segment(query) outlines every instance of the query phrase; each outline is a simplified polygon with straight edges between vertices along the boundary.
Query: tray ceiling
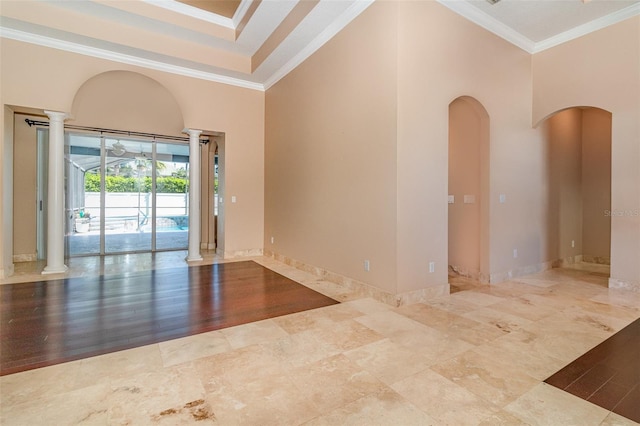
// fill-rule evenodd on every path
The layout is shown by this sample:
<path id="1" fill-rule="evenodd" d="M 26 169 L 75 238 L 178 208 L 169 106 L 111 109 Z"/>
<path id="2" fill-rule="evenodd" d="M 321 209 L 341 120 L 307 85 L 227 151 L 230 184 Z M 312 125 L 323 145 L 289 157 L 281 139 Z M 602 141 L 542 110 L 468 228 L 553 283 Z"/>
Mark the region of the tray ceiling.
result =
<path id="1" fill-rule="evenodd" d="M 260 90 L 267 89 L 308 57 L 368 7 L 374 0 L 92 0 L 76 1 L 54 0 L 27 1 L 21 0 L 1 0 L 0 5 L 0 33 L 3 37 L 208 80 Z M 529 52 L 533 53 L 639 14 L 640 0 L 502 0 L 493 5 L 486 0 L 437 0 L 445 6 Z"/>

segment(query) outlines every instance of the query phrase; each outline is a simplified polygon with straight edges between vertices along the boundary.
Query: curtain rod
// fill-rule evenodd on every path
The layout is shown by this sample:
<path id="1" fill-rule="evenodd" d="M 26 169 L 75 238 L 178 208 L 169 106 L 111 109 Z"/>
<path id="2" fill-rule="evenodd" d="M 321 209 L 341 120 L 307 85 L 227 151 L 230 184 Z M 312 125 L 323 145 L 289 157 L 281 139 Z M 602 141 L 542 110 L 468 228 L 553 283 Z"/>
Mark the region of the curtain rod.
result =
<path id="1" fill-rule="evenodd" d="M 166 140 L 189 142 L 189 138 L 185 137 L 162 135 L 149 133 L 130 131 L 123 131 L 121 130 L 81 126 L 64 124 L 64 128 L 66 129 L 90 131 L 102 133 L 107 133 L 117 135 L 136 136 L 141 137 L 154 138 L 152 139 L 158 138 Z M 27 118 L 25 121 L 30 127 L 34 125 L 41 126 L 49 126 L 49 122 L 33 120 Z M 208 138 L 200 138 L 200 144 L 208 144 L 211 140 Z"/>

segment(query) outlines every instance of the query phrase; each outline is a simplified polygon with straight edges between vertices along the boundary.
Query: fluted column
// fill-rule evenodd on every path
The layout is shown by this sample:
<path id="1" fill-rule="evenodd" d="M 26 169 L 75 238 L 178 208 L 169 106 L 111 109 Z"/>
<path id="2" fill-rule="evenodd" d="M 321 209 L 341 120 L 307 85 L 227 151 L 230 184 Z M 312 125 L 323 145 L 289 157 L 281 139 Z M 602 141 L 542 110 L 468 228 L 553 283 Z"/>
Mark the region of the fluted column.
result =
<path id="1" fill-rule="evenodd" d="M 65 221 L 64 190 L 64 120 L 69 116 L 64 112 L 44 111 L 49 118 L 48 186 L 47 231 L 47 263 L 41 274 L 50 274 L 63 273 L 67 271 L 67 267 L 64 263 L 64 243 Z"/>
<path id="2" fill-rule="evenodd" d="M 187 262 L 202 260 L 200 249 L 200 219 L 201 215 L 200 204 L 201 187 L 200 180 L 201 180 L 200 171 L 201 167 L 199 137 L 202 132 L 201 130 L 185 129 L 184 132 L 189 134 L 189 217 L 188 240 L 188 249 Z"/>

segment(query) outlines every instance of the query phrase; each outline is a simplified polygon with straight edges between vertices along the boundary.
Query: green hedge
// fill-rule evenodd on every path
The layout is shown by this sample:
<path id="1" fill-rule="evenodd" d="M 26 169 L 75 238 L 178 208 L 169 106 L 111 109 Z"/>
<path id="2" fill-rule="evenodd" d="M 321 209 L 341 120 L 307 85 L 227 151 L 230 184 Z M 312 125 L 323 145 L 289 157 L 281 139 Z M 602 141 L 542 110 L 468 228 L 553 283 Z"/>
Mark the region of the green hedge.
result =
<path id="1" fill-rule="evenodd" d="M 132 177 L 116 176 L 106 176 L 106 192 L 139 192 L 151 192 L 151 188 L 152 182 L 151 177 L 145 177 L 141 179 Z M 157 187 L 155 192 L 159 193 L 186 193 L 187 185 L 187 180 L 182 178 L 169 176 L 165 177 L 157 177 L 156 182 Z M 85 176 L 85 191 L 90 192 L 100 192 L 100 176 L 92 173 L 87 173 Z"/>

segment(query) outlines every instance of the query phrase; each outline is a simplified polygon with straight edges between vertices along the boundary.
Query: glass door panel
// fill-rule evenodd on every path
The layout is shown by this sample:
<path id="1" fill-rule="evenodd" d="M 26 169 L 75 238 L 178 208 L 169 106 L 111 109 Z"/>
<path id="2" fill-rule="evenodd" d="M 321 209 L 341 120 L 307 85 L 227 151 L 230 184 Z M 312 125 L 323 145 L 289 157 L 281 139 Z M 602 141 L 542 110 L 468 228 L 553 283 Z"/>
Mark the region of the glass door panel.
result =
<path id="1" fill-rule="evenodd" d="M 65 226 L 65 250 L 67 256 L 76 256 L 90 254 L 100 254 L 100 223 L 101 201 L 100 195 L 101 179 L 101 138 L 96 136 L 77 134 L 67 134 L 65 138 L 65 189 L 66 193 L 65 202 L 66 215 Z"/>
<path id="2" fill-rule="evenodd" d="M 150 226 L 153 207 L 152 185 L 153 161 L 153 144 L 149 142 L 131 141 L 105 138 L 105 174 L 104 197 L 104 253 L 114 253 L 148 251 L 152 251 L 152 230 Z"/>
<path id="3" fill-rule="evenodd" d="M 156 250 L 165 250 L 186 249 L 188 245 L 188 177 L 189 145 L 185 144 L 170 144 L 157 142 L 156 147 L 156 235 Z"/>

